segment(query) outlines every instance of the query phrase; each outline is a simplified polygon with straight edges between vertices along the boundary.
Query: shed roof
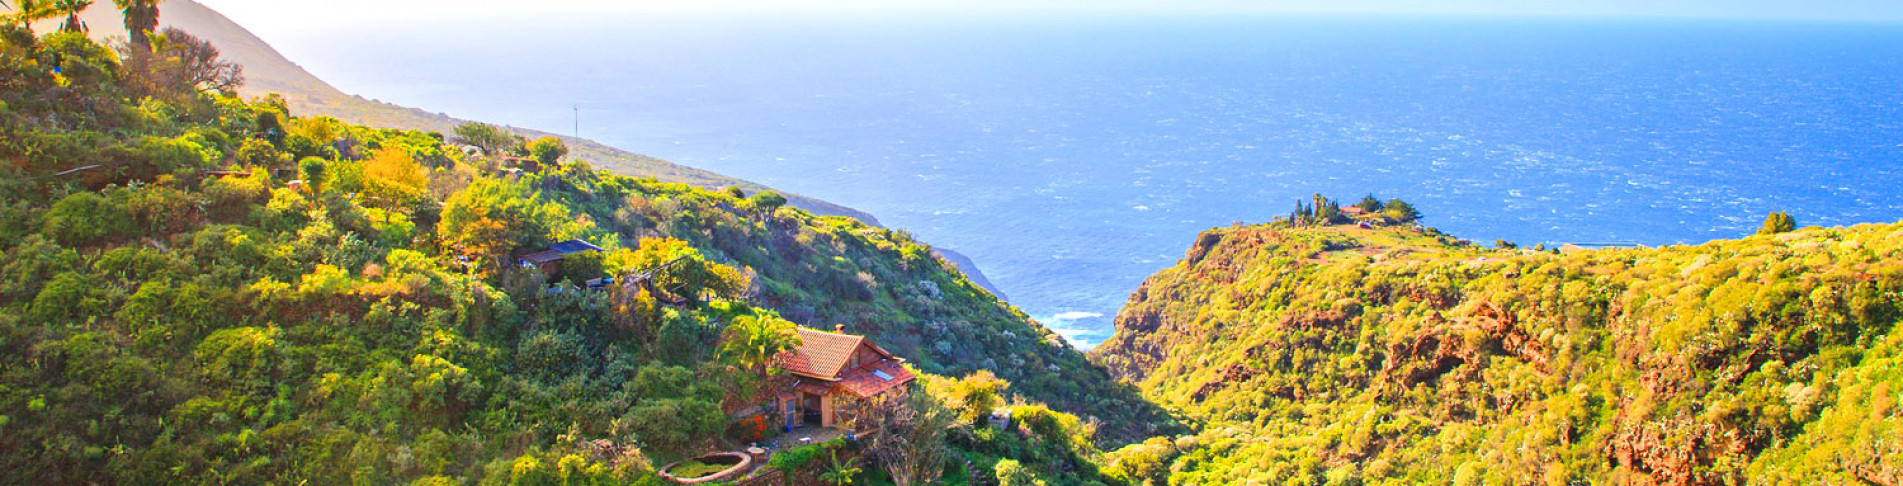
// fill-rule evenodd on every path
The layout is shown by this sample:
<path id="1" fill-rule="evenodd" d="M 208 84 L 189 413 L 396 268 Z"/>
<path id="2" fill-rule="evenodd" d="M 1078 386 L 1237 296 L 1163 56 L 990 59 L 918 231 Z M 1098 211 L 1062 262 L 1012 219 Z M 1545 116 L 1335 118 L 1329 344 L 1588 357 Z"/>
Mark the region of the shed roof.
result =
<path id="1" fill-rule="evenodd" d="M 548 249 L 565 255 L 587 251 L 604 251 L 600 247 L 579 239 L 572 239 L 549 245 Z"/>
<path id="2" fill-rule="evenodd" d="M 520 257 L 521 261 L 532 264 L 539 265 L 561 260 L 565 255 L 590 251 L 603 251 L 600 247 L 579 239 L 573 239 L 549 245 L 546 249 L 536 251 L 524 254 Z"/>

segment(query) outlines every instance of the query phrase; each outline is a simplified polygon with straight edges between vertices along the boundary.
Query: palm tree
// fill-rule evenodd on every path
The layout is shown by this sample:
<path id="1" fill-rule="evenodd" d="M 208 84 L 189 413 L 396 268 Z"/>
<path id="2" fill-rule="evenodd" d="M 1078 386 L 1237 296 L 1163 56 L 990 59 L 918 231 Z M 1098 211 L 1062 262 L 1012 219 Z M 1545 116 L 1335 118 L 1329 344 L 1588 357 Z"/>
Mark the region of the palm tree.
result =
<path id="1" fill-rule="evenodd" d="M 79 19 L 79 14 L 93 4 L 94 0 L 56 0 L 51 9 L 66 15 L 66 19 L 60 30 L 71 32 L 86 32 L 88 27 Z"/>
<path id="2" fill-rule="evenodd" d="M 124 24 L 127 30 L 130 42 L 136 47 L 145 51 L 152 51 L 148 36 L 158 26 L 159 14 L 158 3 L 162 0 L 113 0 L 115 5 L 124 13 Z"/>
<path id="3" fill-rule="evenodd" d="M 58 17 L 59 12 L 50 0 L 17 0 L 18 6 L 16 12 L 5 18 L 15 22 L 30 31 L 32 22 Z"/>
<path id="4" fill-rule="evenodd" d="M 739 317 L 726 329 L 718 350 L 719 354 L 737 368 L 758 376 L 760 380 L 753 391 L 755 396 L 747 399 L 757 398 L 771 377 L 771 361 L 775 356 L 801 345 L 802 341 L 794 323 L 772 315 Z"/>
<path id="5" fill-rule="evenodd" d="M 857 460 L 852 458 L 842 461 L 838 457 L 836 450 L 832 454 L 832 463 L 828 470 L 821 475 L 821 480 L 834 486 L 849 486 L 853 484 L 856 477 L 862 472 L 862 468 L 856 467 Z"/>

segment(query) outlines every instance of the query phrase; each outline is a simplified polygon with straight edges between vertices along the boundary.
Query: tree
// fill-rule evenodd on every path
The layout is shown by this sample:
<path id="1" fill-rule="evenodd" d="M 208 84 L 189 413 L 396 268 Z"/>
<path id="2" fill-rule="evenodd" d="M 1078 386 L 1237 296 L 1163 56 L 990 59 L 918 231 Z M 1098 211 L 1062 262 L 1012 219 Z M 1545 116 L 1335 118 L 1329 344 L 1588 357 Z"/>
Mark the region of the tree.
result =
<path id="1" fill-rule="evenodd" d="M 688 299 L 699 299 L 705 293 L 732 298 L 740 297 L 749 284 L 747 277 L 734 267 L 708 261 L 694 248 L 684 241 L 672 238 L 642 238 L 636 251 L 625 254 L 612 255 L 607 265 L 618 272 L 641 272 L 650 274 L 652 286 L 655 290 Z"/>
<path id="2" fill-rule="evenodd" d="M 299 161 L 298 168 L 306 186 L 310 188 L 311 194 L 321 194 L 327 181 L 327 161 L 318 157 L 307 157 Z"/>
<path id="3" fill-rule="evenodd" d="M 144 51 L 152 51 L 152 44 L 148 37 L 157 27 L 160 15 L 158 4 L 163 0 L 114 0 L 114 4 L 123 12 L 124 24 L 128 32 L 128 38 L 132 45 Z"/>
<path id="4" fill-rule="evenodd" d="M 66 246 L 84 246 L 102 243 L 112 238 L 131 232 L 131 215 L 120 205 L 92 192 L 80 192 L 65 197 L 53 204 L 43 219 L 43 234 Z"/>
<path id="5" fill-rule="evenodd" d="M 62 31 L 83 33 L 88 30 L 79 17 L 80 13 L 93 4 L 93 0 L 56 0 L 52 8 L 57 12 L 65 14 L 66 18 L 61 27 Z"/>
<path id="6" fill-rule="evenodd" d="M 887 471 L 896 486 L 927 485 L 937 478 L 949 453 L 945 440 L 946 430 L 958 417 L 929 393 L 895 390 L 866 399 L 857 404 L 854 429 L 876 428 L 879 432 L 866 439 L 866 452 Z"/>
<path id="7" fill-rule="evenodd" d="M 1795 230 L 1797 226 L 1797 222 L 1791 215 L 1786 212 L 1779 211 L 1770 213 L 1765 220 L 1761 228 L 1757 234 L 1762 235 L 1778 234 Z"/>
<path id="8" fill-rule="evenodd" d="M 18 0 L 18 5 L 15 12 L 6 18 L 31 32 L 30 27 L 33 22 L 59 17 L 60 13 L 52 0 Z"/>
<path id="9" fill-rule="evenodd" d="M 773 357 L 802 345 L 802 340 L 793 322 L 772 315 L 740 316 L 723 331 L 721 341 L 717 349 L 717 355 L 746 376 L 757 377 L 759 381 L 752 386 L 744 399 L 751 405 L 764 391 L 776 369 L 771 366 Z"/>
<path id="10" fill-rule="evenodd" d="M 561 139 L 551 136 L 546 136 L 526 144 L 526 148 L 531 158 L 535 159 L 544 167 L 555 167 L 558 162 L 569 153 L 569 149 Z"/>
<path id="11" fill-rule="evenodd" d="M 290 133 L 306 138 L 319 145 L 328 145 L 339 140 L 344 130 L 344 125 L 342 121 L 332 117 L 321 116 L 317 117 L 300 118 L 293 121 L 289 130 Z"/>
<path id="12" fill-rule="evenodd" d="M 1412 206 L 1408 203 L 1398 198 L 1387 202 L 1383 211 L 1384 216 L 1393 221 L 1400 223 L 1414 222 L 1421 218 L 1420 213 Z"/>
<path id="13" fill-rule="evenodd" d="M 756 193 L 749 200 L 754 207 L 760 210 L 763 215 L 771 215 L 780 207 L 784 205 L 788 202 L 787 198 L 782 194 L 776 191 L 769 190 Z"/>
<path id="14" fill-rule="evenodd" d="M 836 450 L 831 451 L 832 457 L 831 466 L 820 476 L 821 480 L 836 486 L 850 486 L 863 469 L 856 466 L 857 460 L 851 458 L 841 461 Z"/>
<path id="15" fill-rule="evenodd" d="M 463 124 L 455 127 L 452 141 L 477 148 L 484 156 L 493 156 L 501 154 L 505 149 L 521 143 L 521 138 L 494 125 L 472 122 Z"/>
<path id="16" fill-rule="evenodd" d="M 1382 211 L 1384 207 L 1383 203 L 1370 193 L 1354 206 L 1369 214 Z"/>
<path id="17" fill-rule="evenodd" d="M 960 412 L 960 419 L 975 423 L 982 420 L 1003 402 L 1003 392 L 1010 386 L 1009 382 L 1000 379 L 987 370 L 978 370 L 960 379 L 951 385 L 948 395 L 953 405 L 957 406 Z"/>
<path id="18" fill-rule="evenodd" d="M 168 27 L 160 35 L 134 37 L 153 41 L 143 46 L 122 47 L 121 52 L 128 75 L 127 83 L 136 95 L 190 99 L 204 92 L 232 93 L 244 83 L 242 66 L 222 59 L 220 51 L 208 41 L 196 37 L 176 28 Z"/>
<path id="19" fill-rule="evenodd" d="M 363 164 L 365 191 L 369 196 L 381 201 L 386 208 L 392 208 L 408 206 L 423 196 L 427 178 L 421 166 L 415 162 L 407 149 L 399 146 L 390 146 L 379 150 Z"/>
<path id="20" fill-rule="evenodd" d="M 1316 215 L 1316 220 L 1323 225 L 1337 223 L 1345 221 L 1346 217 L 1342 212 L 1337 202 L 1330 200 L 1325 200 L 1324 203 L 1317 206 Z"/>
<path id="21" fill-rule="evenodd" d="M 512 249 L 545 241 L 555 227 L 570 218 L 565 207 L 545 200 L 522 183 L 482 177 L 449 197 L 445 203 L 438 229 L 438 238 L 458 253 L 489 265 L 502 265 Z"/>

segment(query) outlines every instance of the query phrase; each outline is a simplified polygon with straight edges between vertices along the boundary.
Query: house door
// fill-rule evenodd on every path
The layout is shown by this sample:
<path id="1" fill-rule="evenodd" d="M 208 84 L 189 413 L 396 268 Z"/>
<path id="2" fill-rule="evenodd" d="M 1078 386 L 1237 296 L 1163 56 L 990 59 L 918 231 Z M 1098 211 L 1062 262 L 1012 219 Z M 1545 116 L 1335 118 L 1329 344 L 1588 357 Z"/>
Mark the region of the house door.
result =
<path id="1" fill-rule="evenodd" d="M 818 426 L 823 424 L 821 397 L 819 395 L 807 394 L 802 394 L 802 421 L 808 425 Z"/>

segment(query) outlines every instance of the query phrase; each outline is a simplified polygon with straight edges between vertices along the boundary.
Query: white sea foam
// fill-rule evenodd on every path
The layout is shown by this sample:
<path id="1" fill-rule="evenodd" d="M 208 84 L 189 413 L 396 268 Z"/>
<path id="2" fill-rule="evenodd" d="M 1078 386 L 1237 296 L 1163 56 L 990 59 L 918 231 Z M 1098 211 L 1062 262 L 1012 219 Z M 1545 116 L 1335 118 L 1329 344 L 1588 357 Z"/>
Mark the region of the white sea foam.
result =
<path id="1" fill-rule="evenodd" d="M 1104 317 L 1105 315 L 1101 313 L 1081 311 L 1069 311 L 1056 314 L 1050 317 L 1049 320 L 1055 322 L 1069 322 L 1089 318 Z"/>

